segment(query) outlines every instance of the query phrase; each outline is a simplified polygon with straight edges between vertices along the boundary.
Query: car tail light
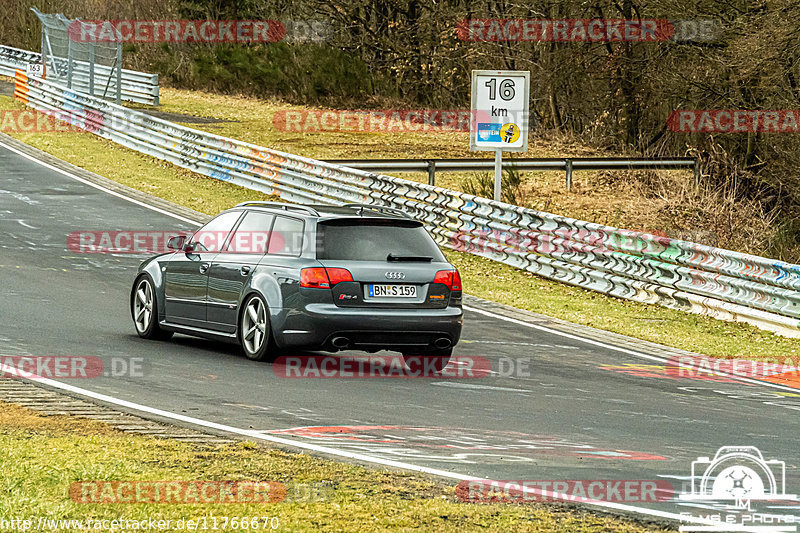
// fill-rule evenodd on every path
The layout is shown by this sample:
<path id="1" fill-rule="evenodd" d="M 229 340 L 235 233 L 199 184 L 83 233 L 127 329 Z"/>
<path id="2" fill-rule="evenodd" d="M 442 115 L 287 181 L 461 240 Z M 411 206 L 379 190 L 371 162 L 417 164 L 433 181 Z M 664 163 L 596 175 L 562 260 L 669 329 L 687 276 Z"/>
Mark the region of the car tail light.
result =
<path id="1" fill-rule="evenodd" d="M 310 268 L 303 268 L 301 271 L 301 279 L 300 286 L 307 288 L 330 288 L 330 281 L 324 268 L 318 267 L 314 267 Z"/>
<path id="2" fill-rule="evenodd" d="M 352 282 L 353 280 L 352 274 L 347 269 L 341 268 L 326 268 L 327 274 L 330 281 L 330 286 L 332 287 L 340 282 Z"/>
<path id="3" fill-rule="evenodd" d="M 462 286 L 460 276 L 458 270 L 452 269 L 454 270 L 443 270 L 436 272 L 434 279 L 434 283 L 441 283 L 447 286 L 452 291 L 462 291 Z"/>
<path id="4" fill-rule="evenodd" d="M 300 286 L 304 288 L 321 288 L 328 289 L 340 282 L 353 281 L 352 275 L 347 269 L 339 268 L 309 267 L 301 269 L 301 275 Z"/>

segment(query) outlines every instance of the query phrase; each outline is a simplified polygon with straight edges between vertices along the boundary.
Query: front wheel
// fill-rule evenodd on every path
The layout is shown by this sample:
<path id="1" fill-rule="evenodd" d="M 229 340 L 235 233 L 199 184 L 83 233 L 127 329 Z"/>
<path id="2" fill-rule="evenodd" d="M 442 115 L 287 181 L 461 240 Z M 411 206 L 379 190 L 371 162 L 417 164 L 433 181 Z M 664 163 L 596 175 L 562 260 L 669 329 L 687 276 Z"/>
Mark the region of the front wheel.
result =
<path id="1" fill-rule="evenodd" d="M 138 278 L 132 300 L 132 314 L 137 333 L 141 338 L 167 340 L 172 337 L 173 333 L 160 328 L 158 324 L 158 313 L 157 300 L 153 284 L 147 275 Z"/>
<path id="2" fill-rule="evenodd" d="M 266 304 L 260 295 L 255 294 L 248 297 L 245 301 L 239 320 L 238 334 L 240 343 L 245 356 L 249 359 L 256 361 L 270 360 L 274 358 L 271 348 L 270 327 Z"/>

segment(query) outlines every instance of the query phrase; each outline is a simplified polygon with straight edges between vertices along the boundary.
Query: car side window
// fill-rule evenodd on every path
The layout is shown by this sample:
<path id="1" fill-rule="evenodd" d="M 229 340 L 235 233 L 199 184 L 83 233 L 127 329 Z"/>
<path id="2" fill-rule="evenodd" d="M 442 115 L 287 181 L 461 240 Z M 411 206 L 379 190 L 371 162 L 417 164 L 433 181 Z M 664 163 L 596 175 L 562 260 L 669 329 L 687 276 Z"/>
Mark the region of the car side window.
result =
<path id="1" fill-rule="evenodd" d="M 194 250 L 198 252 L 218 252 L 222 249 L 236 222 L 241 215 L 241 211 L 231 211 L 222 214 L 210 221 L 192 236 L 191 242 L 194 246 Z"/>
<path id="2" fill-rule="evenodd" d="M 249 253 L 262 254 L 266 253 L 270 232 L 275 216 L 271 214 L 255 211 L 249 211 L 245 215 L 242 221 L 235 230 L 224 251 L 228 253 Z"/>
<path id="3" fill-rule="evenodd" d="M 281 216 L 276 216 L 275 222 L 271 233 L 268 248 L 268 253 L 271 254 L 295 256 L 300 256 L 303 245 L 304 222 L 302 220 Z"/>

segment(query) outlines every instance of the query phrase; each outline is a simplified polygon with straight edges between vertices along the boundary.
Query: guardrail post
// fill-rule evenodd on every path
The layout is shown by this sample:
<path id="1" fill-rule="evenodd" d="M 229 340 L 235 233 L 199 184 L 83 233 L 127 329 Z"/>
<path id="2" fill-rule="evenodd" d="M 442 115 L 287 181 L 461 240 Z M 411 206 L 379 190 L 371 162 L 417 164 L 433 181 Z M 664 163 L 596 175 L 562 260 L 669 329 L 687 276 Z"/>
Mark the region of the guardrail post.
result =
<path id="1" fill-rule="evenodd" d="M 567 158 L 569 159 L 565 159 L 566 175 L 566 188 L 569 193 L 572 188 L 572 183 L 573 163 L 572 159 Z"/>
<path id="2" fill-rule="evenodd" d="M 89 93 L 91 96 L 95 96 L 94 90 L 95 82 L 95 47 L 93 44 L 89 46 Z"/>
<path id="3" fill-rule="evenodd" d="M 67 53 L 68 59 L 67 87 L 71 89 L 72 87 L 73 68 L 72 45 L 72 41 L 70 38 L 68 41 L 68 49 Z"/>
<path id="4" fill-rule="evenodd" d="M 122 46 L 120 42 L 117 45 L 115 64 L 116 62 L 117 70 L 116 83 L 117 85 L 116 102 L 117 106 L 121 104 L 122 82 Z"/>
<path id="5" fill-rule="evenodd" d="M 694 169 L 694 175 L 695 187 L 699 189 L 701 179 L 700 164 L 700 160 L 698 157 L 696 160 L 695 158 Z"/>
<path id="6" fill-rule="evenodd" d="M 498 202 L 501 201 L 502 175 L 502 149 L 498 148 L 495 151 L 495 161 L 494 184 L 494 196 L 493 194 L 494 201 Z"/>
<path id="7" fill-rule="evenodd" d="M 433 160 L 427 160 L 428 176 L 428 185 L 435 186 L 435 172 L 436 162 Z"/>

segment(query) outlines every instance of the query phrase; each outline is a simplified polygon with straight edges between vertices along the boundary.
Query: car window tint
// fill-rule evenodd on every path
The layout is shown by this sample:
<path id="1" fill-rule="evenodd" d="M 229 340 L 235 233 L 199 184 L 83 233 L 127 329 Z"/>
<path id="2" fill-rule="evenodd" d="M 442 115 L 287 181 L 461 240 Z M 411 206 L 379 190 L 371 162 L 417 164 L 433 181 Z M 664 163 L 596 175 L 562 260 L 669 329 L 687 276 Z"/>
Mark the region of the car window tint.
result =
<path id="1" fill-rule="evenodd" d="M 218 252 L 224 244 L 232 229 L 241 214 L 241 211 L 230 211 L 222 214 L 218 216 L 204 226 L 193 235 L 192 241 L 195 245 L 195 251 Z"/>
<path id="2" fill-rule="evenodd" d="M 303 240 L 304 222 L 301 220 L 287 217 L 277 216 L 271 233 L 268 248 L 268 253 L 284 255 L 299 256 L 302 250 Z"/>
<path id="3" fill-rule="evenodd" d="M 226 252 L 235 253 L 253 253 L 262 254 L 267 251 L 267 244 L 274 217 L 272 214 L 254 211 L 250 211 L 245 214 L 244 218 L 234 232 L 225 250 Z"/>
<path id="4" fill-rule="evenodd" d="M 319 224 L 317 254 L 317 259 L 344 260 L 386 261 L 389 254 L 396 256 L 431 257 L 433 261 L 446 261 L 436 244 L 421 224 L 413 221 L 342 219 L 323 222 Z"/>

